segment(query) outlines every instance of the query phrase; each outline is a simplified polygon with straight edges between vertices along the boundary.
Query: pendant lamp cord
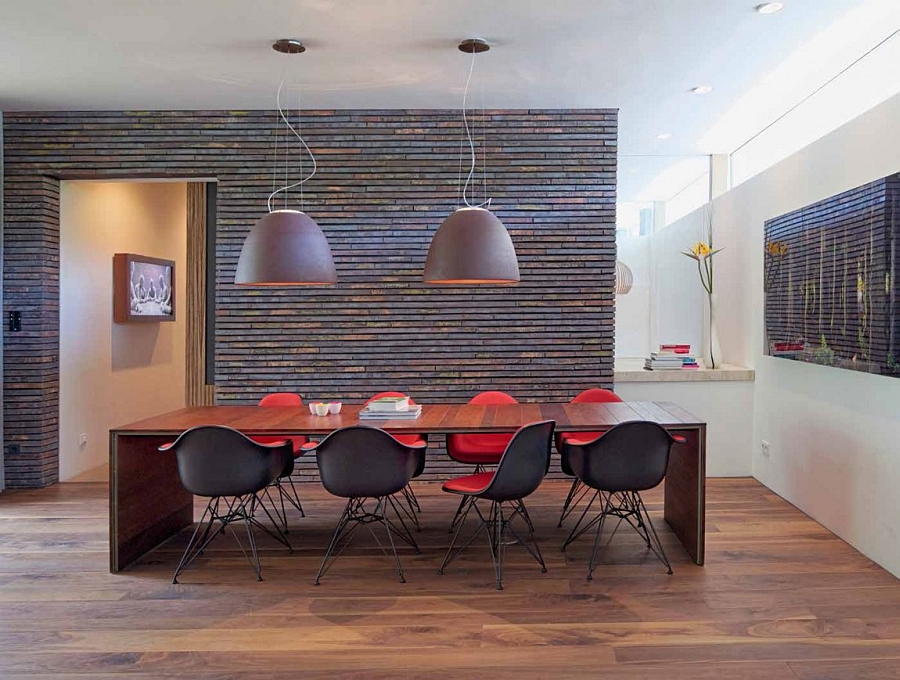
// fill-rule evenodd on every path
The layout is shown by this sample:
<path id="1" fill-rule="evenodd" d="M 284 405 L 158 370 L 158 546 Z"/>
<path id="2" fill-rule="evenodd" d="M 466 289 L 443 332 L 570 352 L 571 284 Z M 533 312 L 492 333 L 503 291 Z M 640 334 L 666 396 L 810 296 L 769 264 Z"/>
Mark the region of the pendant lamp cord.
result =
<path id="1" fill-rule="evenodd" d="M 463 201 L 467 207 L 476 207 L 481 208 L 485 206 L 489 206 L 491 202 L 490 198 L 475 206 L 470 203 L 467 197 L 467 190 L 475 172 L 476 160 L 476 156 L 472 134 L 468 123 L 467 114 L 467 101 L 469 89 L 474 67 L 476 53 L 473 48 L 469 72 L 464 91 L 463 106 L 463 121 L 470 148 L 470 156 L 471 160 L 470 169 L 463 190 Z"/>
<path id="2" fill-rule="evenodd" d="M 284 79 L 282 79 L 277 92 L 276 99 L 276 103 L 279 115 L 281 119 L 292 133 L 297 137 L 312 160 L 312 170 L 309 175 L 295 183 L 283 186 L 273 191 L 268 197 L 267 204 L 269 212 L 273 211 L 272 202 L 274 197 L 281 192 L 286 192 L 298 186 L 302 187 L 303 184 L 308 181 L 316 174 L 317 168 L 316 159 L 301 135 L 291 123 L 282 108 L 280 99 L 284 83 Z"/>

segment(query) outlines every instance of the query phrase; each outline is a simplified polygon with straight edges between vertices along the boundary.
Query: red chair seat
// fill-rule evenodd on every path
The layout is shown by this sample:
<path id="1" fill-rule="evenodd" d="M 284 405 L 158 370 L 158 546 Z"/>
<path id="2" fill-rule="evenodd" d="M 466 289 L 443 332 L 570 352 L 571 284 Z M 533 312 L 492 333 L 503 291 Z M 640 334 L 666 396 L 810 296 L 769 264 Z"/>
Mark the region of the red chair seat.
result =
<path id="1" fill-rule="evenodd" d="M 570 443 L 574 441 L 585 442 L 589 442 L 595 440 L 603 434 L 602 432 L 568 432 L 560 435 L 560 438 L 563 443 Z"/>
<path id="2" fill-rule="evenodd" d="M 484 472 L 457 478 L 448 481 L 443 484 L 442 489 L 448 492 L 463 494 L 476 494 L 486 488 L 490 483 L 494 476 L 494 472 Z"/>
<path id="3" fill-rule="evenodd" d="M 309 441 L 306 436 L 299 435 L 288 438 L 287 437 L 269 436 L 260 436 L 252 437 L 253 440 L 262 444 L 269 444 L 282 443 L 286 441 L 290 441 L 292 445 L 294 459 L 304 455 L 303 445 Z"/>
<path id="4" fill-rule="evenodd" d="M 418 434 L 393 434 L 394 438 L 406 446 L 413 447 L 425 446 L 428 443 Z"/>
<path id="5" fill-rule="evenodd" d="M 512 439 L 512 435 L 502 434 L 454 434 L 448 436 L 447 442 L 448 452 L 452 458 L 462 463 L 475 465 L 484 464 L 498 464 L 507 446 Z"/>

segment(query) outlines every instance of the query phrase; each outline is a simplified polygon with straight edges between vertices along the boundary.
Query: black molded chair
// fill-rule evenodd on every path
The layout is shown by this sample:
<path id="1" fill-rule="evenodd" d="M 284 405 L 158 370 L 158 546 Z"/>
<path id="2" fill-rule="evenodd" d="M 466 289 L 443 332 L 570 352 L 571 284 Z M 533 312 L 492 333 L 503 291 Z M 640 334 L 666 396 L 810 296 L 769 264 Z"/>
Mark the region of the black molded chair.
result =
<path id="1" fill-rule="evenodd" d="M 426 444 L 409 445 L 399 441 L 383 430 L 367 426 L 352 426 L 336 430 L 313 446 L 307 445 L 306 450 L 315 450 L 321 480 L 328 493 L 348 499 L 314 582 L 317 586 L 332 562 L 346 548 L 359 526 L 366 526 L 383 552 L 389 554 L 371 527 L 373 523 L 381 524 L 385 529 L 401 583 L 406 582 L 394 541 L 394 533 L 419 552 L 418 547 L 404 521 L 394 496 L 405 488 L 419 466 L 420 455 Z M 388 506 L 392 508 L 400 524 L 395 524 L 387 515 Z M 365 504 L 375 500 L 375 509 L 367 509 Z"/>
<path id="2" fill-rule="evenodd" d="M 442 575 L 444 570 L 481 532 L 486 530 L 498 590 L 502 590 L 503 566 L 506 542 L 509 534 L 522 544 L 541 566 L 542 573 L 547 570 L 534 534 L 534 528 L 523 500 L 538 488 L 547 471 L 555 421 L 542 421 L 521 427 L 508 444 L 495 471 L 478 473 L 448 481 L 442 487 L 444 491 L 464 496 L 464 500 L 471 499 L 459 521 L 450 546 L 439 571 Z M 475 532 L 454 551 L 458 538 L 473 507 L 481 522 Z M 527 544 L 514 528 L 513 521 L 518 517 L 522 518 L 532 545 Z M 490 501 L 490 507 L 486 517 L 478 505 L 478 500 Z"/>
<path id="3" fill-rule="evenodd" d="M 672 568 L 639 492 L 658 486 L 665 477 L 671 448 L 674 443 L 683 439 L 671 436 L 662 426 L 650 421 L 633 421 L 617 425 L 591 441 L 569 440 L 565 443 L 569 465 L 579 480 L 588 487 L 595 490 L 595 495 L 585 509 L 563 546 L 563 551 L 576 539 L 593 527 L 597 527 L 587 578 L 591 580 L 595 568 L 604 524 L 607 517 L 615 517 L 619 519 L 607 543 L 611 541 L 623 519 L 642 536 L 647 546 L 660 560 L 671 574 Z M 601 511 L 583 527 L 581 525 L 594 500 L 600 498 Z"/>
<path id="4" fill-rule="evenodd" d="M 185 431 L 173 442 L 159 447 L 160 452 L 172 451 L 176 456 L 179 477 L 184 488 L 194 495 L 210 499 L 190 539 L 173 577 L 173 583 L 177 583 L 178 576 L 230 523 L 243 522 L 246 528 L 250 554 L 245 550 L 236 531 L 231 531 L 241 551 L 254 569 L 258 580 L 262 580 L 258 552 L 252 526 L 256 526 L 291 549 L 290 545 L 275 522 L 276 534 L 253 518 L 256 510 L 260 506 L 269 514 L 260 501 L 260 494 L 293 463 L 292 447 L 289 441 L 264 444 L 256 442 L 236 430 L 221 426 L 200 426 Z"/>

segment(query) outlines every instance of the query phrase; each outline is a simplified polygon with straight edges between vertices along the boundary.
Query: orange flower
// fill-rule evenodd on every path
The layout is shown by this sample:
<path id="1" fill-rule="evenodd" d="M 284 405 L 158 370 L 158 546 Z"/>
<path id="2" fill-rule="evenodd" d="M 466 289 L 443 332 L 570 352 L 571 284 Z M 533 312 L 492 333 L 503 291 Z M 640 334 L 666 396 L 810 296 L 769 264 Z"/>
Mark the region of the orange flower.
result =
<path id="1" fill-rule="evenodd" d="M 706 243 L 701 241 L 695 244 L 691 249 L 691 253 L 698 258 L 703 258 L 707 257 L 710 253 L 710 248 Z"/>

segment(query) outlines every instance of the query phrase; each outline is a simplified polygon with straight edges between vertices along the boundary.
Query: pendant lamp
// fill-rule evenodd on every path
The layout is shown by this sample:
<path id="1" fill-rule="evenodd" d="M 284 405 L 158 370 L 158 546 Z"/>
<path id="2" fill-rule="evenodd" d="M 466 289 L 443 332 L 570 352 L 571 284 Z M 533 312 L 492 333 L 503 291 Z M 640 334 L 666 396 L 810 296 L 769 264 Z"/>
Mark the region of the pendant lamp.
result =
<path id="1" fill-rule="evenodd" d="M 471 284 L 493 284 L 516 283 L 520 278 L 516 252 L 508 231 L 497 217 L 484 206 L 490 206 L 490 198 L 478 205 L 471 205 L 466 194 L 475 169 L 475 149 L 466 113 L 467 97 L 476 54 L 488 51 L 490 47 L 484 40 L 469 39 L 462 42 L 458 47 L 461 52 L 473 54 L 464 94 L 462 116 L 471 152 L 471 165 L 462 194 L 465 205 L 458 208 L 441 223 L 431 242 L 425 265 L 423 278 L 426 283 L 450 285 Z"/>
<path id="2" fill-rule="evenodd" d="M 625 295 L 631 290 L 633 283 L 633 274 L 629 267 L 623 262 L 617 259 L 615 262 L 615 295 Z"/>
<path id="3" fill-rule="evenodd" d="M 260 219 L 252 228 L 244 243 L 239 257 L 234 284 L 245 286 L 293 286 L 333 284 L 338 281 L 328 241 L 321 229 L 314 220 L 302 211 L 287 209 L 273 209 L 273 198 L 284 191 L 286 203 L 287 192 L 292 188 L 301 187 L 301 208 L 302 204 L 302 185 L 316 174 L 315 159 L 302 137 L 287 118 L 280 104 L 281 85 L 275 98 L 280 118 L 300 141 L 313 160 L 313 171 L 306 177 L 295 183 L 276 189 L 268 198 L 269 213 Z M 305 48 L 299 41 L 292 39 L 282 39 L 273 44 L 273 49 L 284 54 L 297 54 L 305 52 Z M 277 163 L 277 145 L 276 141 L 276 167 Z"/>

